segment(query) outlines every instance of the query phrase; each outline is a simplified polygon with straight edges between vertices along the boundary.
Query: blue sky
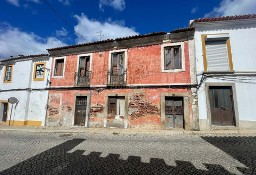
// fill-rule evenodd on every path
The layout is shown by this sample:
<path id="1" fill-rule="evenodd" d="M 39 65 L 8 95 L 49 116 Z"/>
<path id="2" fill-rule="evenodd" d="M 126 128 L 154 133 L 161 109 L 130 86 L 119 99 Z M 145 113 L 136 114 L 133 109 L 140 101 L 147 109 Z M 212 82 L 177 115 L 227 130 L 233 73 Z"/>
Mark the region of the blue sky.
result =
<path id="1" fill-rule="evenodd" d="M 67 45 L 96 41 L 102 39 L 107 39 L 154 32 L 163 31 L 167 32 L 177 28 L 187 27 L 190 19 L 218 16 L 234 15 L 256 13 L 256 0 L 185 0 L 181 1 L 167 0 L 74 0 L 0 0 L 0 58 L 7 58 L 10 56 L 16 56 L 20 54 L 27 55 L 34 54 L 47 53 L 46 49 Z"/>

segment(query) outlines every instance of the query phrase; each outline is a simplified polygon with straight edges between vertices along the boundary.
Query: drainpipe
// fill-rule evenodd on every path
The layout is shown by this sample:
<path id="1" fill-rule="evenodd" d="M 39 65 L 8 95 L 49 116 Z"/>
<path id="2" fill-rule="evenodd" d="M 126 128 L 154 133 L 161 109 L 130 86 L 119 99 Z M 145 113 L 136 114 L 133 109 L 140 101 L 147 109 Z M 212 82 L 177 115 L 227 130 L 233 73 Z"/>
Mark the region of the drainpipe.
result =
<path id="1" fill-rule="evenodd" d="M 86 127 L 89 128 L 90 124 L 90 116 L 91 102 L 92 90 L 90 89 L 89 101 L 88 108 L 88 118 Z"/>

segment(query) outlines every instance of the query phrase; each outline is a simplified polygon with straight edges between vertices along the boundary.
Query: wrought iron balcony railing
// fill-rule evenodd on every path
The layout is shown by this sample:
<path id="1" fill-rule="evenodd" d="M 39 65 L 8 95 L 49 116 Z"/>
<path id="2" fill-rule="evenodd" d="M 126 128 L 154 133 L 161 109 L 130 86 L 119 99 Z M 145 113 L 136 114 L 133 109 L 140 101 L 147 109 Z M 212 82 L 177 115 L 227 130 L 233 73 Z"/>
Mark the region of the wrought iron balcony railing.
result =
<path id="1" fill-rule="evenodd" d="M 83 73 L 77 73 L 76 71 L 75 76 L 75 85 L 80 86 L 88 86 L 86 87 L 90 86 L 91 72 L 92 71 L 87 71 Z"/>
<path id="2" fill-rule="evenodd" d="M 110 86 L 122 86 L 126 85 L 126 71 L 125 71 L 122 73 L 115 73 L 108 71 L 108 81 L 107 85 Z"/>

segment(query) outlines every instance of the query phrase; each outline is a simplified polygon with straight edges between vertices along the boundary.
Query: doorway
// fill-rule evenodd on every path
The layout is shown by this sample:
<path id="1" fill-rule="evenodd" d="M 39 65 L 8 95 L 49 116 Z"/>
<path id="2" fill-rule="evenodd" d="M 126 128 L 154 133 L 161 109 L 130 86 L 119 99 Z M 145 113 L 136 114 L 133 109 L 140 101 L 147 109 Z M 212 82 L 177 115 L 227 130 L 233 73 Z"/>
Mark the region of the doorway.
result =
<path id="1" fill-rule="evenodd" d="M 233 96 L 232 87 L 230 86 L 209 86 L 209 97 L 210 105 L 211 119 L 211 123 L 212 125 L 225 126 L 235 126 L 235 120 L 234 109 Z"/>
<path id="2" fill-rule="evenodd" d="M 7 115 L 8 107 L 8 103 L 3 102 L 2 101 L 1 106 L 0 112 L 1 111 L 0 121 L 5 122 L 7 121 Z"/>
<path id="3" fill-rule="evenodd" d="M 86 116 L 87 101 L 87 97 L 85 96 L 76 96 L 76 101 L 75 112 L 75 116 L 74 125 L 79 126 L 85 126 Z"/>
<path id="4" fill-rule="evenodd" d="M 166 127 L 167 129 L 174 128 L 184 128 L 184 112 L 183 97 L 165 97 L 165 119 Z"/>

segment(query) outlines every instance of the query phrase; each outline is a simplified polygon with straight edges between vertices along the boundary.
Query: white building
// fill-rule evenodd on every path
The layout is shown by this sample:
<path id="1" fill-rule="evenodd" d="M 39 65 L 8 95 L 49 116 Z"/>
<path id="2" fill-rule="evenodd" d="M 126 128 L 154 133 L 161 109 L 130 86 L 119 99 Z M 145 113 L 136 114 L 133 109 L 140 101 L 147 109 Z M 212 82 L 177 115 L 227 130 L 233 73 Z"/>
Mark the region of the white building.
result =
<path id="1" fill-rule="evenodd" d="M 43 55 L 20 56 L 16 58 L 6 59 L 0 61 L 0 123 L 8 125 L 21 126 L 25 125 L 34 126 L 41 126 L 45 125 L 46 110 L 47 106 L 48 94 L 48 90 L 46 89 L 49 85 L 50 65 L 50 59 L 48 55 L 45 54 Z M 8 99 L 11 97 L 15 97 L 18 101 L 18 102 L 14 104 L 8 103 Z"/>
<path id="2" fill-rule="evenodd" d="M 195 33 L 194 37 L 195 41 L 196 65 L 197 79 L 199 86 L 197 93 L 198 93 L 199 119 L 200 130 L 222 128 L 220 129 L 230 128 L 234 129 L 251 128 L 256 128 L 256 44 L 256 15 L 244 15 L 240 16 L 234 16 L 215 18 L 206 18 L 194 20 L 191 24 L 191 27 L 195 27 Z"/>

